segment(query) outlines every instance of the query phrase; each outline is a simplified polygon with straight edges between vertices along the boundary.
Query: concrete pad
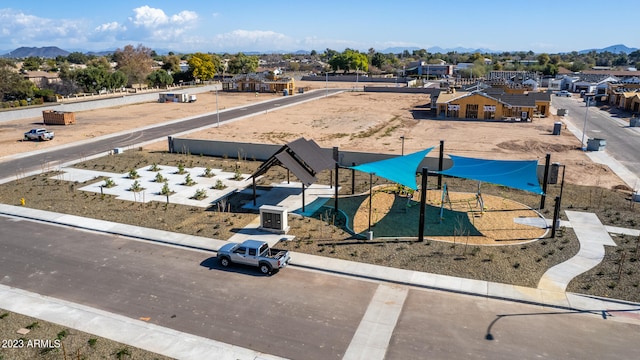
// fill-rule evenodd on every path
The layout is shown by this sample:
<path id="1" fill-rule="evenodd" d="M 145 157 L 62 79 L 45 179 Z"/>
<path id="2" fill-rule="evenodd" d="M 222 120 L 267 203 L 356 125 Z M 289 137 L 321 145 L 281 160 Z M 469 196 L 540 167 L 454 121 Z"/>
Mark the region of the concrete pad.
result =
<path id="1" fill-rule="evenodd" d="M 107 172 L 66 167 L 61 169 L 63 173 L 52 177 L 56 179 L 75 182 L 82 182 L 101 177 L 106 177 L 113 180 L 116 185 L 109 188 L 103 187 L 104 182 L 96 182 L 80 188 L 80 190 L 115 196 L 121 200 L 147 203 L 152 201 L 167 202 L 167 196 L 159 194 L 164 184 L 155 181 L 156 174 L 161 174 L 166 180 L 173 194 L 168 197 L 170 203 L 206 208 L 236 192 L 244 189 L 251 184 L 248 174 L 241 174 L 242 180 L 234 180 L 235 173 L 225 172 L 220 169 L 212 169 L 212 177 L 204 177 L 205 167 L 184 168 L 185 174 L 177 174 L 179 168 L 171 166 L 159 165 L 160 171 L 151 171 L 149 166 L 135 169 L 140 178 L 130 180 L 128 172 L 119 174 Z M 198 200 L 190 198 L 200 189 L 205 190 L 207 195 L 205 198 Z M 129 190 L 136 180 L 144 190 L 135 192 Z M 182 185 L 186 179 L 187 173 L 196 184 L 191 186 Z M 223 183 L 225 189 L 214 189 L 219 180 Z"/>

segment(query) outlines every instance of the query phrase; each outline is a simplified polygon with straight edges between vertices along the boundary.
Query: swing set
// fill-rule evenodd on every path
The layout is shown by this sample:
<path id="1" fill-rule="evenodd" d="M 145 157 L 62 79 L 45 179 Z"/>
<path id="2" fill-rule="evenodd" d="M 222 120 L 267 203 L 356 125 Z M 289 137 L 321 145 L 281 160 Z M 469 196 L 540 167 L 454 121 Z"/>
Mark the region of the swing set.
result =
<path id="1" fill-rule="evenodd" d="M 441 224 L 444 218 L 444 208 L 445 204 L 449 204 L 449 209 L 454 212 L 454 205 L 457 205 L 455 210 L 462 211 L 467 211 L 474 214 L 474 217 L 481 216 L 483 215 L 486 209 L 484 205 L 484 201 L 482 197 L 481 188 L 481 182 L 478 182 L 477 192 L 475 193 L 474 197 L 470 198 L 451 200 L 448 188 L 447 183 L 444 183 L 441 196 L 439 220 Z M 473 204 L 474 200 L 476 204 Z"/>

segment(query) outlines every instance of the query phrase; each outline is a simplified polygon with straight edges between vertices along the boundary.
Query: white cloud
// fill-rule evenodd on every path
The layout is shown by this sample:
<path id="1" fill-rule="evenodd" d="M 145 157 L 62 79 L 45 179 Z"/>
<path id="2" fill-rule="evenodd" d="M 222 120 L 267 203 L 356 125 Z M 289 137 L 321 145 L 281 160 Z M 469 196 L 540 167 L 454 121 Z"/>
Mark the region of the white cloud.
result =
<path id="1" fill-rule="evenodd" d="M 57 19 L 54 20 L 30 15 L 20 11 L 11 9 L 0 9 L 0 31 L 7 42 L 6 46 L 13 44 L 20 46 L 45 46 L 65 43 L 80 44 L 86 42 L 85 23 L 81 20 Z"/>
<path id="2" fill-rule="evenodd" d="M 114 21 L 109 23 L 101 24 L 100 26 L 96 27 L 95 31 L 100 32 L 118 32 L 125 31 L 127 30 L 126 26 L 119 24 L 120 23 Z"/>
<path id="3" fill-rule="evenodd" d="M 284 34 L 268 30 L 246 30 L 240 29 L 225 33 L 216 35 L 214 39 L 215 46 L 220 49 L 225 49 L 251 51 L 252 50 L 258 51 L 263 50 L 290 49 L 297 41 Z"/>

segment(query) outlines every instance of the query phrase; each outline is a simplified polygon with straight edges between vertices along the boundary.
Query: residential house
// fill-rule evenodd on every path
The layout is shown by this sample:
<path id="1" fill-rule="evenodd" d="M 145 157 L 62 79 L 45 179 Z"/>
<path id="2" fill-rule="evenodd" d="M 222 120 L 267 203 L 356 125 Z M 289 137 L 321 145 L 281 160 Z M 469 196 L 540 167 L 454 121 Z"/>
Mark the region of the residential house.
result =
<path id="1" fill-rule="evenodd" d="M 470 92 L 457 92 L 453 91 L 443 92 L 439 95 L 436 101 L 436 115 L 443 118 L 466 119 L 503 120 L 509 119 L 528 121 L 533 118 L 534 114 L 542 114 L 545 116 L 550 116 L 550 105 L 551 99 L 549 93 L 532 92 L 524 93 L 507 93 L 504 89 L 492 88 Z"/>
<path id="2" fill-rule="evenodd" d="M 60 82 L 61 80 L 58 75 L 58 73 L 53 73 L 42 71 L 26 71 L 23 75 L 25 79 L 27 79 L 34 83 L 37 87 L 42 87 L 49 84 L 56 83 Z"/>
<path id="3" fill-rule="evenodd" d="M 430 64 L 424 61 L 416 61 L 410 63 L 408 68 L 405 69 L 406 76 L 425 76 L 429 78 L 434 77 L 440 78 L 447 77 L 453 75 L 454 65 L 438 64 Z"/>
<path id="4" fill-rule="evenodd" d="M 263 73 L 253 73 L 249 74 L 239 74 L 228 80 L 225 80 L 222 84 L 223 90 L 228 91 L 255 92 L 272 92 L 270 93 L 282 92 L 291 95 L 294 93 L 295 88 L 294 79 L 287 77 L 278 78 L 274 76 L 268 76 Z"/>

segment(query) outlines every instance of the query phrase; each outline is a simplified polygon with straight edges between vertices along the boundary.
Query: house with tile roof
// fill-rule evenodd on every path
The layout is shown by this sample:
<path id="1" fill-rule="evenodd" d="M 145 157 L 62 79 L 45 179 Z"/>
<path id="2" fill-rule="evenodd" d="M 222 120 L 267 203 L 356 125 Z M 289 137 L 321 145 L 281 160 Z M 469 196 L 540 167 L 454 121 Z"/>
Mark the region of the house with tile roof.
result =
<path id="1" fill-rule="evenodd" d="M 551 98 L 550 93 L 535 92 L 519 93 L 510 93 L 498 88 L 489 88 L 470 92 L 460 92 L 450 91 L 441 93 L 436 100 L 436 115 L 443 118 L 462 119 L 505 120 L 530 121 L 537 114 L 549 117 Z"/>

